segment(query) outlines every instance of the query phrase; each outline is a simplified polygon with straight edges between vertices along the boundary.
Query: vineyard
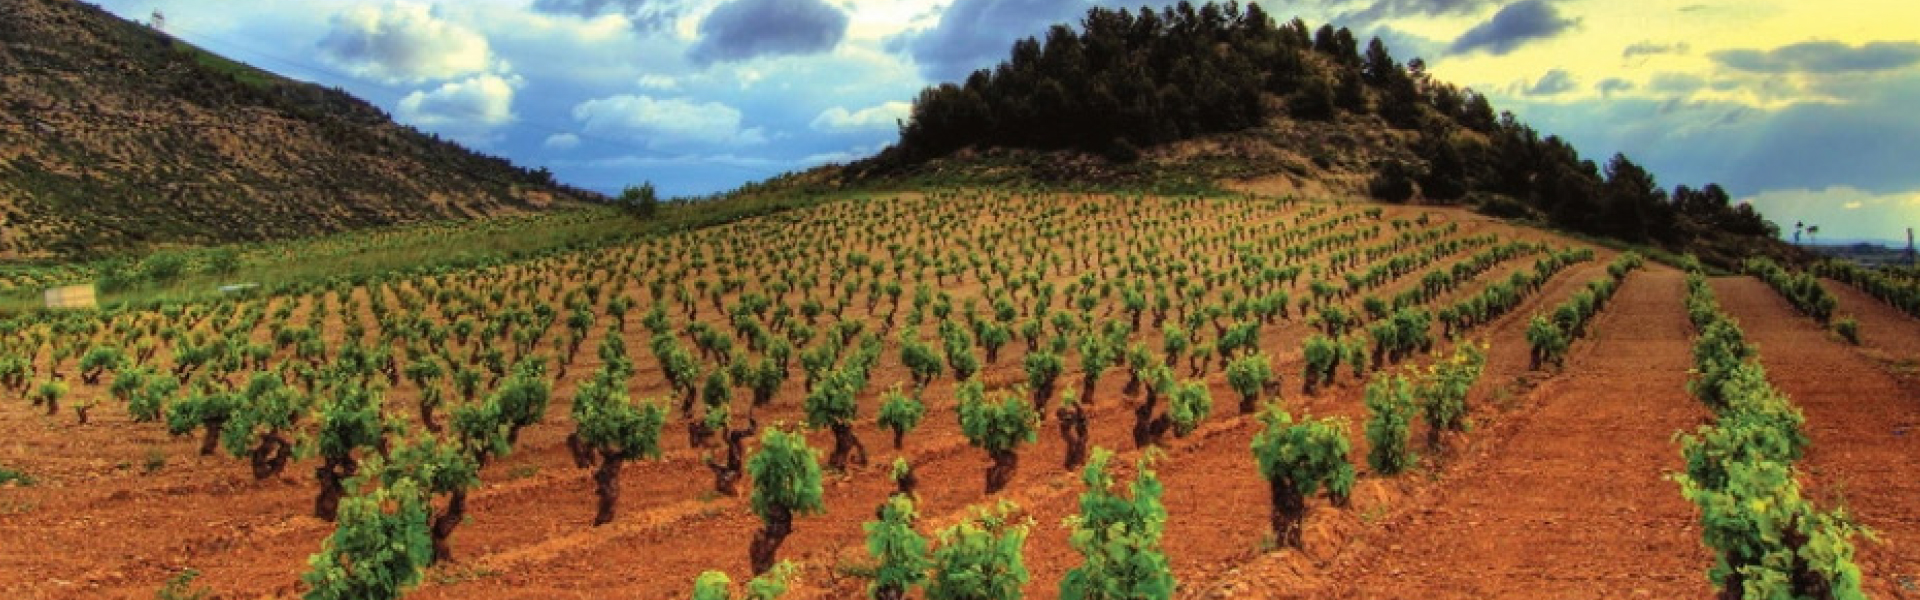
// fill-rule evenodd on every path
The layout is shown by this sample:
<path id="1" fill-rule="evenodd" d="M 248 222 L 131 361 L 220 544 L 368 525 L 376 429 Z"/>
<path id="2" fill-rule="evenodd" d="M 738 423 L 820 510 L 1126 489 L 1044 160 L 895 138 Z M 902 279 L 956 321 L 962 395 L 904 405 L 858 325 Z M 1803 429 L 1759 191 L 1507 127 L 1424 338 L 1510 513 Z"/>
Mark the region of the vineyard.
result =
<path id="1" fill-rule="evenodd" d="M 1456 210 L 1241 195 L 1177 197 L 967 190 L 801 202 L 731 212 L 607 234 L 608 215 L 526 217 L 194 254 L 181 270 L 278 269 L 306 258 L 360 260 L 350 277 L 282 277 L 244 297 L 144 295 L 101 311 L 23 314 L 0 321 L 0 489 L 0 591 L 13 598 L 282 597 L 327 598 L 818 598 L 1617 597 L 1906 597 L 1920 584 L 1920 555 L 1901 544 L 1920 533 L 1917 380 L 1897 367 L 1920 359 L 1912 279 L 1832 265 L 1801 272 L 1756 259 L 1742 278 L 1717 278 Z M 564 229 L 512 253 L 423 258 L 432 248 L 481 245 L 518 227 Z M 105 276 L 134 264 L 0 272 L 0 291 Z"/>

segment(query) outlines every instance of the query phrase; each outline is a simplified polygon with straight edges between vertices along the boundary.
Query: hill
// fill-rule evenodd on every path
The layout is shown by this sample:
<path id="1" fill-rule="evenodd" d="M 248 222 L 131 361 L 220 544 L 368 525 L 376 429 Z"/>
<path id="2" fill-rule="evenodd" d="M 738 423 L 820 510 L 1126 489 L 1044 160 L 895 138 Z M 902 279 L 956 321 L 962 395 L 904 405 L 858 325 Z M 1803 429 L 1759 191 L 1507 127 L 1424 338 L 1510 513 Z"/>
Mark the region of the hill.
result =
<path id="1" fill-rule="evenodd" d="M 903 182 L 1037 183 L 1062 186 L 1201 187 L 1217 185 L 1285 194 L 1365 196 L 1392 202 L 1469 205 L 1494 216 L 1521 218 L 1576 232 L 1699 254 L 1707 262 L 1725 266 L 1753 253 L 1800 258 L 1797 250 L 1777 241 L 1778 228 L 1716 184 L 1661 188 L 1652 174 L 1622 154 L 1596 165 L 1558 136 L 1544 135 L 1506 113 L 1497 113 L 1485 95 L 1431 78 L 1419 58 L 1402 64 L 1378 38 L 1362 45 L 1348 29 L 1323 25 L 1316 30 L 1300 19 L 1279 23 L 1256 5 L 1182 3 L 1162 11 L 1091 9 L 1077 28 L 1056 24 L 1044 36 L 1015 42 L 1007 60 L 958 82 L 929 87 L 919 95 L 898 143 L 876 156 L 829 173 L 826 180 L 881 187 Z"/>
<path id="2" fill-rule="evenodd" d="M 92 5 L 68 0 L 0 0 L 0 167 L 0 258 L 81 257 L 123 253 L 143 248 L 291 238 L 376 225 L 509 214 L 574 202 L 579 195 L 557 188 L 545 171 L 529 171 L 395 123 L 383 111 L 342 91 L 294 81 L 217 56 L 142 25 L 122 20 Z"/>

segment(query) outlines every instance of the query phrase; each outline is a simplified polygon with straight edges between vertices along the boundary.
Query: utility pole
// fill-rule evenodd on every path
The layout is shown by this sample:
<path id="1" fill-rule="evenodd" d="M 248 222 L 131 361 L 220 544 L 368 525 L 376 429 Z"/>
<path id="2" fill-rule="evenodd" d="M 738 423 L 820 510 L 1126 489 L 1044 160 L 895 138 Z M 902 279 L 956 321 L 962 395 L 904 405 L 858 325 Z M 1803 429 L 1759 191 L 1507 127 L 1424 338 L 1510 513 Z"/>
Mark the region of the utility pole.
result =
<path id="1" fill-rule="evenodd" d="M 1915 236 L 1913 227 L 1908 227 L 1907 232 L 1908 242 L 1907 253 L 1909 261 L 1909 267 L 1913 268 L 1920 265 L 1916 263 Z"/>
<path id="2" fill-rule="evenodd" d="M 162 11 L 156 8 L 151 15 L 151 26 L 154 30 L 165 33 L 165 17 Z"/>

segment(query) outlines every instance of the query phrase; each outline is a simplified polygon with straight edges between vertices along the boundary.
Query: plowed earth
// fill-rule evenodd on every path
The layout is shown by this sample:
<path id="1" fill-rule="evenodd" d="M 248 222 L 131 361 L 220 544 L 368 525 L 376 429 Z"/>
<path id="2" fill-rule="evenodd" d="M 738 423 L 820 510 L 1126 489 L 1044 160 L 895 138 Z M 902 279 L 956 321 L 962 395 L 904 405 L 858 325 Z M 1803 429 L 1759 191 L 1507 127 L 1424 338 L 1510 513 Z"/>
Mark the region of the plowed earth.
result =
<path id="1" fill-rule="evenodd" d="M 1807 493 L 1822 509 L 1843 504 L 1857 522 L 1878 532 L 1881 543 L 1857 542 L 1857 561 L 1863 571 L 1866 591 L 1874 598 L 1920 598 L 1920 382 L 1889 373 L 1887 366 L 1822 329 L 1817 322 L 1794 311 L 1791 305 L 1764 283 L 1752 278 L 1729 278 L 1712 282 L 1724 310 L 1740 322 L 1748 341 L 1757 346 L 1769 380 L 1803 410 L 1812 447 L 1801 466 L 1810 477 Z M 1868 304 L 1870 297 L 1843 294 L 1843 309 L 1860 315 L 1864 342 L 1872 347 L 1910 348 L 1920 336 L 1914 321 L 1883 317 Z M 1844 293 L 1844 286 L 1829 281 L 1822 285 L 1838 294 Z"/>
<path id="2" fill-rule="evenodd" d="M 1283 379 L 1281 402 L 1293 413 L 1349 418 L 1361 483 L 1349 508 L 1312 501 L 1303 550 L 1267 549 L 1268 496 L 1247 447 L 1259 424 L 1235 411 L 1237 399 L 1215 365 L 1209 378 L 1215 414 L 1194 436 L 1170 441 L 1156 468 L 1167 487 L 1167 548 L 1183 598 L 1356 597 L 1694 598 L 1709 595 L 1704 573 L 1711 560 L 1699 543 L 1694 512 L 1660 476 L 1680 464 L 1670 433 L 1701 423 L 1706 414 L 1685 392 L 1688 340 L 1679 273 L 1654 266 L 1629 278 L 1560 371 L 1529 372 L 1524 334 L 1529 316 L 1549 310 L 1604 272 L 1606 254 L 1568 268 L 1512 312 L 1470 333 L 1491 343 L 1487 372 L 1470 398 L 1475 429 L 1428 450 L 1424 424 L 1413 431 L 1423 464 L 1410 474 L 1385 479 L 1366 472 L 1360 383 L 1343 365 L 1339 383 L 1310 397 L 1299 394 L 1300 342 L 1309 332 L 1298 316 L 1262 329 L 1261 341 Z M 220 598 L 297 598 L 299 573 L 333 527 L 311 516 L 314 460 L 299 461 L 280 477 L 255 482 L 241 460 L 193 455 L 197 440 L 171 438 L 155 425 L 131 423 L 122 408 L 102 403 L 90 425 L 76 427 L 69 412 L 49 418 L 12 399 L 0 403 L 0 463 L 44 475 L 34 486 L 0 488 L 0 598 L 148 598 L 172 574 L 192 567 Z M 433 568 L 411 599 L 601 598 L 682 599 L 696 573 L 714 568 L 744 578 L 747 542 L 760 524 L 743 499 L 715 496 L 699 450 L 688 447 L 679 417 L 669 422 L 665 459 L 626 467 L 619 516 L 610 526 L 589 527 L 595 501 L 588 472 L 573 468 L 562 439 L 574 426 L 565 416 L 574 387 L 598 364 L 586 351 L 558 384 L 547 422 L 527 429 L 513 453 L 488 467 L 452 540 L 455 561 Z M 1038 443 L 1020 448 L 1020 471 L 1006 492 L 990 498 L 980 493 L 988 460 L 956 431 L 951 376 L 928 389 L 926 423 L 896 452 L 873 420 L 879 390 L 907 376 L 891 343 L 862 402 L 859 433 L 871 463 L 829 478 L 825 514 L 801 517 L 779 556 L 800 563 L 803 578 L 789 598 L 862 598 L 864 585 L 847 568 L 867 563 L 860 526 L 892 489 L 885 467 L 897 455 L 912 457 L 918 476 L 923 532 L 955 522 L 984 501 L 1013 500 L 1034 520 L 1025 559 L 1033 574 L 1027 598 L 1057 599 L 1060 578 L 1079 562 L 1061 521 L 1078 510 L 1079 476 L 1059 468 L 1064 447 L 1052 420 L 1042 424 Z M 1722 290 L 1722 303 L 1746 321 L 1779 385 L 1806 409 L 1815 449 L 1808 462 L 1819 494 L 1843 489 L 1860 519 L 1897 542 L 1861 550 L 1872 589 L 1890 597 L 1916 569 L 1897 543 L 1916 527 L 1914 395 L 1871 360 L 1830 340 L 1763 287 Z M 1091 425 L 1093 445 L 1118 450 L 1117 464 L 1134 464 L 1132 398 L 1118 369 L 1099 380 Z M 636 358 L 638 395 L 662 394 L 662 377 L 636 318 L 622 332 Z M 1024 344 L 1015 341 L 982 374 L 989 385 L 1020 381 Z M 759 416 L 763 423 L 798 420 L 802 393 L 797 376 Z M 1503 262 L 1434 304 L 1449 303 L 1533 264 L 1527 257 Z M 1462 223 L 1461 237 L 1496 231 L 1505 239 L 1556 239 L 1439 210 Z M 1417 273 L 1372 293 L 1384 296 L 1417 284 Z M 1876 343 L 1876 317 L 1861 309 L 1862 327 Z M 1059 385 L 1076 388 L 1080 376 L 1071 366 Z M 1837 371 L 1864 388 L 1832 384 Z M 831 443 L 823 431 L 810 436 L 816 448 Z M 1450 266 L 1463 252 L 1420 271 Z"/>

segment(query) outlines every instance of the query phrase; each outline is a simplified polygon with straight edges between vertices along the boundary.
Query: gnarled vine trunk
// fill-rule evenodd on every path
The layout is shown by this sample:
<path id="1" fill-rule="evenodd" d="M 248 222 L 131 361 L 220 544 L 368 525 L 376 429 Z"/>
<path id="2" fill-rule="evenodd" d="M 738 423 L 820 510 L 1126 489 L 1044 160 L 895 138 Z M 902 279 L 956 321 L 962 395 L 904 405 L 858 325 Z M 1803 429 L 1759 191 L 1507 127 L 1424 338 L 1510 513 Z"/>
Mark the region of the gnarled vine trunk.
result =
<path id="1" fill-rule="evenodd" d="M 1132 434 L 1136 447 L 1143 448 L 1149 445 L 1157 444 L 1171 427 L 1171 420 L 1165 415 L 1155 416 L 1158 400 L 1157 394 L 1149 388 L 1145 401 L 1134 409 L 1136 420 Z"/>
<path id="2" fill-rule="evenodd" d="M 203 456 L 213 456 L 219 442 L 220 434 L 224 427 L 226 419 L 211 419 L 203 422 L 205 433 L 198 453 Z"/>
<path id="3" fill-rule="evenodd" d="M 1034 389 L 1032 401 L 1035 412 L 1044 415 L 1047 407 L 1053 395 L 1056 384 L 1053 379 L 1048 379 Z"/>
<path id="4" fill-rule="evenodd" d="M 587 446 L 577 431 L 566 436 L 565 442 L 577 468 L 585 469 L 593 466 L 594 462 L 593 449 Z"/>
<path id="5" fill-rule="evenodd" d="M 596 515 L 591 525 L 598 527 L 612 521 L 620 492 L 618 480 L 625 457 L 615 452 L 602 450 L 599 467 L 594 471 L 595 492 L 598 499 Z"/>
<path id="6" fill-rule="evenodd" d="M 423 394 L 419 402 L 418 408 L 422 426 L 429 431 L 436 434 L 442 432 L 442 427 L 435 418 L 435 410 L 441 402 L 437 393 Z"/>
<path id="7" fill-rule="evenodd" d="M 1302 544 L 1301 525 L 1306 509 L 1304 496 L 1297 492 L 1289 477 L 1280 477 L 1269 481 L 1273 505 L 1271 512 L 1271 523 L 1277 546 L 1299 548 Z"/>
<path id="8" fill-rule="evenodd" d="M 320 487 L 315 503 L 315 516 L 330 522 L 334 521 L 337 517 L 339 503 L 345 492 L 344 481 L 358 473 L 358 463 L 351 456 L 333 457 L 324 457 L 323 465 L 315 469 L 315 477 L 319 481 Z"/>
<path id="9" fill-rule="evenodd" d="M 258 446 L 252 451 L 250 456 L 253 475 L 258 480 L 263 480 L 281 473 L 291 457 L 293 447 L 291 443 L 277 432 L 269 432 L 263 436 Z"/>
<path id="10" fill-rule="evenodd" d="M 855 434 L 850 424 L 842 423 L 834 423 L 830 428 L 834 437 L 834 448 L 829 457 L 829 466 L 835 470 L 844 471 L 850 462 L 857 466 L 865 466 L 868 462 L 867 453 L 863 445 Z"/>
<path id="11" fill-rule="evenodd" d="M 1083 465 L 1087 459 L 1089 434 L 1088 428 L 1089 420 L 1084 405 L 1076 403 L 1069 407 L 1063 406 L 1058 410 L 1059 426 L 1062 438 L 1066 446 L 1064 465 L 1065 469 L 1071 471 Z"/>
<path id="12" fill-rule="evenodd" d="M 986 484 L 985 493 L 992 494 L 1001 491 L 1013 480 L 1018 464 L 1018 454 L 1010 450 L 989 452 L 992 463 L 986 474 Z"/>
<path id="13" fill-rule="evenodd" d="M 690 416 L 686 424 L 690 447 L 704 448 L 709 446 L 714 432 L 706 426 L 703 419 L 697 419 Z"/>
<path id="14" fill-rule="evenodd" d="M 908 466 L 905 471 L 895 478 L 896 488 L 895 495 L 902 495 L 912 498 L 915 492 L 918 481 L 916 476 L 912 467 Z M 880 518 L 883 516 L 877 514 L 875 518 Z"/>
<path id="15" fill-rule="evenodd" d="M 716 493 L 728 496 L 738 496 L 737 485 L 743 474 L 744 441 L 757 433 L 757 423 L 750 421 L 748 427 L 744 429 L 731 430 L 724 436 L 727 450 L 725 461 L 717 461 L 708 456 L 706 464 L 714 474 Z"/>
<path id="16" fill-rule="evenodd" d="M 467 491 L 463 488 L 451 492 L 446 510 L 433 520 L 430 533 L 433 552 L 431 563 L 435 564 L 453 559 L 448 540 L 453 530 L 464 518 Z"/>
<path id="17" fill-rule="evenodd" d="M 756 575 L 765 573 L 773 567 L 775 555 L 787 536 L 792 533 L 792 512 L 784 506 L 775 504 L 768 507 L 768 513 L 763 528 L 757 532 L 750 546 L 750 561 L 753 571 Z"/>

